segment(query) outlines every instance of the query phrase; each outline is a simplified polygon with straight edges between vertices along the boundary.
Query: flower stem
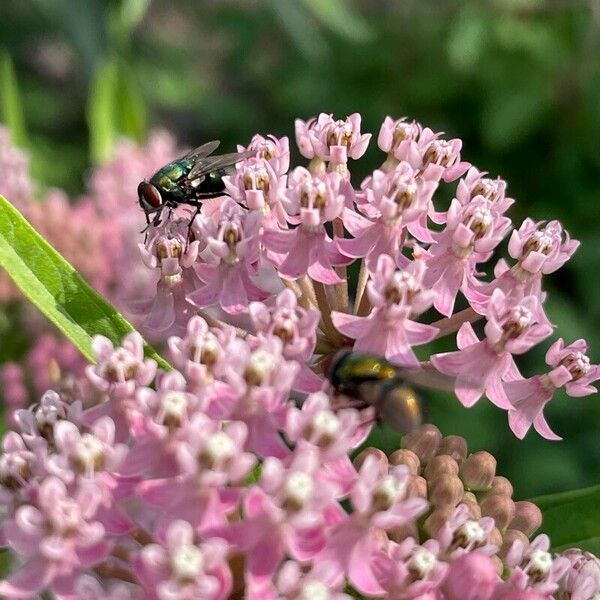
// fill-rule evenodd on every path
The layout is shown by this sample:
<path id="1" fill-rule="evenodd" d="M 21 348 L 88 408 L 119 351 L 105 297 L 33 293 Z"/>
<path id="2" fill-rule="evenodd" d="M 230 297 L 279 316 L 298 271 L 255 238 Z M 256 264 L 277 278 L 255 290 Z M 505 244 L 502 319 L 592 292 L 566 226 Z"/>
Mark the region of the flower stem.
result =
<path id="1" fill-rule="evenodd" d="M 335 267 L 336 274 L 343 280 L 341 283 L 335 285 L 335 289 L 336 309 L 343 312 L 348 312 L 349 308 L 348 283 L 347 280 L 347 269 L 345 266 Z M 333 230 L 334 236 L 343 239 L 345 235 L 343 222 L 341 218 L 337 217 L 333 222 Z"/>
<path id="2" fill-rule="evenodd" d="M 130 583 L 137 583 L 137 578 L 127 569 L 110 562 L 105 562 L 96 566 L 94 570 L 97 574 L 103 577 L 115 579 Z"/>
<path id="3" fill-rule="evenodd" d="M 335 347 L 341 347 L 343 344 L 343 338 L 335 327 L 331 318 L 331 308 L 328 300 L 326 291 L 323 283 L 315 281 L 313 285 L 318 306 L 321 313 L 323 329 L 329 340 Z"/>
<path id="4" fill-rule="evenodd" d="M 364 295 L 369 273 L 367 268 L 365 258 L 361 262 L 361 263 L 356 292 L 354 303 L 354 314 L 358 314 L 361 302 Z"/>
<path id="5" fill-rule="evenodd" d="M 139 527 L 132 533 L 132 537 L 142 546 L 148 545 L 154 542 L 153 536 L 148 532 L 144 528 Z"/>
<path id="6" fill-rule="evenodd" d="M 197 314 L 203 318 L 210 327 L 216 328 L 224 330 L 231 329 L 235 329 L 237 336 L 243 339 L 247 338 L 248 332 L 242 329 L 226 323 L 212 316 L 205 311 L 201 310 L 197 310 Z"/>
<path id="7" fill-rule="evenodd" d="M 315 306 L 311 301 L 311 299 L 301 288 L 296 281 L 293 281 L 282 278 L 280 278 L 284 285 L 289 289 L 293 291 L 297 298 L 298 302 L 304 309 L 309 310 L 313 309 Z"/>
<path id="8" fill-rule="evenodd" d="M 430 324 L 439 329 L 439 331 L 435 339 L 442 337 L 459 330 L 462 325 L 466 322 L 474 323 L 484 317 L 469 307 L 455 314 L 448 318 L 443 318 Z"/>

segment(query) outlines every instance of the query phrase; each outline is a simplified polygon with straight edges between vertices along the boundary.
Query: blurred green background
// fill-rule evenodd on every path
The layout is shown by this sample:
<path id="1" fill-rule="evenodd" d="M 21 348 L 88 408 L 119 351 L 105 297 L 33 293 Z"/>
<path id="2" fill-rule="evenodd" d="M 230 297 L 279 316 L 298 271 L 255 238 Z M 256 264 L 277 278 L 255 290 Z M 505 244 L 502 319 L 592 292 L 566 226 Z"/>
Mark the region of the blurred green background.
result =
<path id="1" fill-rule="evenodd" d="M 364 116 L 363 130 L 376 133 L 385 115 L 409 117 L 464 140 L 463 157 L 483 169 L 508 180 L 510 195 L 519 200 L 510 213 L 517 225 L 526 216 L 560 219 L 583 245 L 568 267 L 548 279 L 547 312 L 567 342 L 585 336 L 592 345 L 591 358 L 600 360 L 600 234 L 600 0 L 198 0 L 193 2 L 156 0 L 23 0 L 0 3 L 0 83 L 2 120 L 10 123 L 15 140 L 32 154 L 33 174 L 42 186 L 61 186 L 74 195 L 82 192 L 89 167 L 110 157 L 117 136 L 126 135 L 142 142 L 152 126 L 168 129 L 186 146 L 217 138 L 228 148 L 257 132 L 293 136 L 293 120 L 326 111 L 342 118 L 356 110 Z M 498 456 L 499 472 L 513 480 L 518 498 L 598 483 L 600 479 L 600 403 L 595 396 L 579 400 L 560 395 L 546 411 L 550 424 L 566 441 L 548 443 L 532 431 L 522 443 L 512 437 L 504 414 L 484 401 L 468 412 L 445 398 L 433 399 L 430 416 L 444 433 L 465 434 L 472 450 L 486 449 Z M 519 363 L 526 376 L 544 369 L 543 354 L 550 342 Z M 356 173 L 356 182 L 382 158 L 372 147 Z"/>

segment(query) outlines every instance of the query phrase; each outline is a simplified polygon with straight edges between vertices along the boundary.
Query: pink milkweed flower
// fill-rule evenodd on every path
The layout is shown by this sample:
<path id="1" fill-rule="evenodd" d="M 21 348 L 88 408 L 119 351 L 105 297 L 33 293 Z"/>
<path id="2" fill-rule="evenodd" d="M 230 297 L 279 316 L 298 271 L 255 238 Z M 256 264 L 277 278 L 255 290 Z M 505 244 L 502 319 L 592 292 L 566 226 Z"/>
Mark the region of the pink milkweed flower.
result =
<path id="1" fill-rule="evenodd" d="M 0 195 L 5 197 L 17 208 L 23 212 L 29 203 L 33 198 L 33 184 L 29 170 L 29 157 L 12 143 L 9 130 L 4 126 L 0 126 L 0 171 L 2 174 L 2 181 L 0 181 Z"/>
<path id="2" fill-rule="evenodd" d="M 430 360 L 440 372 L 457 377 L 455 388 L 455 393 L 464 406 L 469 407 L 475 404 L 484 393 L 498 407 L 509 410 L 513 408 L 502 386 L 502 381 L 516 380 L 520 377 L 512 355 L 524 353 L 550 335 L 553 329 L 546 317 L 540 302 L 535 296 L 527 296 L 515 304 L 499 289 L 494 291 L 488 305 L 484 339 L 480 341 L 469 323 L 462 324 L 457 336 L 458 351 L 433 355 Z"/>
<path id="3" fill-rule="evenodd" d="M 586 353 L 588 347 L 585 339 L 580 339 L 565 347 L 562 337 L 551 346 L 546 355 L 546 363 L 553 369 L 548 373 L 505 383 L 504 389 L 512 406 L 508 414 L 509 424 L 514 434 L 520 439 L 524 437 L 532 424 L 538 433 L 547 439 L 556 440 L 562 439 L 551 430 L 542 413 L 545 406 L 553 397 L 556 390 L 563 387 L 569 396 L 580 397 L 596 393 L 597 389 L 591 384 L 600 378 L 600 365 L 591 365 Z"/>
<path id="4" fill-rule="evenodd" d="M 319 453 L 307 448 L 298 449 L 284 462 L 270 456 L 263 462 L 260 483 L 247 489 L 243 502 L 244 520 L 215 530 L 210 534 L 224 537 L 234 546 L 246 552 L 246 596 L 260 598 L 259 592 L 269 587 L 279 566 L 286 555 L 304 563 L 315 558 L 326 545 L 328 529 L 340 518 L 341 510 L 335 501 L 335 488 L 319 477 Z"/>
<path id="5" fill-rule="evenodd" d="M 493 250 L 500 242 L 510 227 L 511 220 L 494 212 L 491 201 L 479 195 L 464 207 L 458 199 L 453 199 L 447 215 L 446 229 L 434 235 L 436 242 L 429 250 L 430 256 L 427 261 L 427 272 L 424 283 L 438 293 L 434 302 L 435 308 L 442 314 L 449 317 L 453 313 L 455 300 L 459 290 L 469 298 L 473 295 L 478 283 L 474 276 L 477 263 L 488 260 Z"/>
<path id="6" fill-rule="evenodd" d="M 367 257 L 367 265 L 374 271 L 377 258 L 382 254 L 390 255 L 400 264 L 408 259 L 403 257 L 402 250 L 406 233 L 405 229 L 417 239 L 423 242 L 433 241 L 426 222 L 433 194 L 438 185 L 437 181 L 428 180 L 418 175 L 407 162 L 402 162 L 393 170 L 387 172 L 376 170 L 364 188 L 361 202 L 361 194 L 357 199 L 357 207 L 366 217 L 346 207 L 343 212 L 344 225 L 355 239 L 338 240 L 338 248 L 345 254 L 352 257 Z"/>
<path id="7" fill-rule="evenodd" d="M 393 260 L 388 255 L 381 255 L 378 260 L 376 269 L 367 285 L 367 293 L 373 309 L 368 317 L 362 317 L 334 311 L 332 315 L 332 320 L 341 333 L 356 340 L 353 349 L 372 352 L 383 355 L 391 361 L 404 366 L 418 366 L 419 362 L 411 347 L 429 342 L 437 335 L 438 328 L 414 321 L 410 318 L 420 314 L 430 307 L 434 300 L 434 292 L 425 288 L 422 284 L 426 267 L 424 261 L 418 260 L 411 262 L 404 270 L 397 270 Z"/>
<path id="8" fill-rule="evenodd" d="M 100 485 L 98 477 L 101 472 L 117 473 L 128 451 L 127 445 L 115 443 L 115 424 L 109 417 L 101 417 L 92 424 L 89 432 L 82 432 L 77 425 L 69 421 L 63 420 L 57 423 L 54 428 L 54 440 L 56 451 L 48 460 L 48 471 L 68 484 L 73 482 L 77 476 L 95 481 Z"/>
<path id="9" fill-rule="evenodd" d="M 147 478 L 165 477 L 176 471 L 175 455 L 178 442 L 181 438 L 182 431 L 198 409 L 200 402 L 199 396 L 187 392 L 185 379 L 178 371 L 171 371 L 158 377 L 157 390 L 145 387 L 136 390 L 136 400 L 128 414 L 131 432 L 135 440 L 120 471 L 124 475 L 144 474 Z"/>
<path id="10" fill-rule="evenodd" d="M 279 600 L 352 600 L 352 596 L 341 592 L 344 588 L 344 580 L 339 570 L 329 563 L 318 562 L 307 572 L 297 561 L 287 560 L 280 568 L 275 580 Z"/>
<path id="11" fill-rule="evenodd" d="M 341 409 L 334 411 L 331 406 L 329 396 L 323 392 L 318 392 L 309 395 L 304 401 L 301 408 L 292 406 L 288 409 L 286 429 L 286 436 L 295 443 L 307 443 L 319 449 L 324 460 L 338 459 L 347 455 L 352 448 L 356 448 L 362 441 L 359 430 L 360 420 L 359 410 L 351 408 Z"/>
<path id="12" fill-rule="evenodd" d="M 45 472 L 45 465 L 40 463 L 40 453 L 33 452 L 25 443 L 22 437 L 15 432 L 7 432 L 2 441 L 2 452 L 0 456 L 0 504 L 9 512 L 14 505 L 18 505 L 26 498 L 30 485 L 38 475 Z"/>
<path id="13" fill-rule="evenodd" d="M 222 375 L 224 381 L 228 383 L 233 393 L 230 397 L 223 399 L 217 398 L 216 402 L 220 404 L 222 412 L 218 418 L 231 418 L 243 421 L 248 425 L 250 435 L 247 447 L 261 456 L 276 456 L 281 458 L 289 454 L 289 450 L 280 438 L 279 431 L 285 425 L 288 395 L 300 369 L 298 363 L 285 360 L 282 353 L 282 344 L 280 338 L 272 337 L 264 340 L 258 340 L 258 344 L 251 346 L 238 340 L 233 340 L 229 348 L 228 360 Z"/>
<path id="14" fill-rule="evenodd" d="M 383 468 L 375 457 L 370 455 L 366 458 L 359 471 L 359 475 L 350 493 L 350 500 L 353 511 L 335 527 L 327 545 L 319 560 L 331 561 L 346 574 L 351 584 L 361 593 L 378 595 L 385 593 L 373 571 L 372 557 L 380 547 L 376 533 L 380 530 L 388 531 L 415 519 L 426 511 L 427 501 L 420 497 L 408 497 L 409 473 L 405 466 Z"/>
<path id="15" fill-rule="evenodd" d="M 460 504 L 439 530 L 436 537 L 440 545 L 440 555 L 453 560 L 475 550 L 489 556 L 492 556 L 500 549 L 489 541 L 490 535 L 494 527 L 494 518 L 486 517 L 476 520 L 471 518 L 468 508 L 465 504 Z"/>
<path id="16" fill-rule="evenodd" d="M 79 423 L 82 408 L 80 400 L 68 405 L 59 394 L 52 390 L 47 390 L 37 404 L 27 409 L 22 409 L 15 412 L 15 419 L 17 427 L 28 447 L 35 449 L 39 447 L 54 444 L 54 427 L 60 420 L 68 420 L 75 423 Z"/>
<path id="17" fill-rule="evenodd" d="M 557 596 L 562 598 L 565 595 L 572 600 L 587 600 L 595 597 L 600 591 L 600 559 L 591 553 L 580 550 L 576 548 L 572 548 L 561 553 L 560 556 L 569 560 L 570 564 L 569 568 L 565 573 L 560 581 L 560 587 Z"/>
<path id="18" fill-rule="evenodd" d="M 68 490 L 62 481 L 54 477 L 48 477 L 40 484 L 35 504 L 24 504 L 17 509 L 14 515 L 3 523 L 3 531 L 9 546 L 13 551 L 26 558 L 26 563 L 19 570 L 0 582 L 0 595 L 5 598 L 28 598 L 39 593 L 50 586 L 59 594 L 72 592 L 76 577 L 84 570 L 103 561 L 110 552 L 111 544 L 105 540 L 105 528 L 94 518 L 101 499 L 99 488 L 90 483 L 78 486 L 75 490 Z"/>
<path id="19" fill-rule="evenodd" d="M 278 175 L 269 161 L 263 158 L 248 158 L 236 164 L 236 171 L 235 175 L 223 177 L 227 192 L 231 198 L 253 211 L 259 211 L 264 217 L 263 224 L 267 224 L 284 226 L 286 222 L 286 214 L 281 204 L 282 197 L 285 192 L 287 176 Z"/>
<path id="20" fill-rule="evenodd" d="M 388 153 L 388 157 L 381 168 L 384 171 L 393 170 L 400 161 L 406 161 L 412 165 L 418 165 L 421 160 L 421 155 L 417 141 L 421 133 L 422 129 L 421 125 L 414 121 L 408 123 L 405 117 L 398 119 L 393 119 L 387 116 L 381 126 L 378 136 L 378 145 L 381 150 Z"/>
<path id="21" fill-rule="evenodd" d="M 215 377 L 226 360 L 226 353 L 227 341 L 230 336 L 235 334 L 233 329 L 229 332 L 210 328 L 202 317 L 194 316 L 188 321 L 186 333 L 184 337 L 171 336 L 168 340 L 169 355 L 175 367 L 179 369 L 184 375 L 190 390 L 196 392 L 207 392 L 211 389 L 220 387 Z"/>
<path id="22" fill-rule="evenodd" d="M 543 299 L 541 280 L 542 276 L 554 272 L 563 266 L 571 257 L 580 245 L 579 241 L 571 239 L 568 233 L 558 221 L 551 221 L 546 224 L 529 219 L 525 219 L 518 231 L 513 231 L 510 238 L 508 248 L 509 254 L 518 262 L 510 269 L 503 260 L 499 261 L 495 269 L 496 279 L 477 288 L 477 297 L 471 303 L 474 309 L 483 314 L 485 310 L 485 304 L 494 289 L 499 288 L 516 300 L 527 295 L 535 295 Z M 484 299 L 478 298 L 483 294 Z"/>
<path id="23" fill-rule="evenodd" d="M 335 121 L 331 115 L 321 113 L 317 119 L 313 118 L 305 122 L 299 119 L 295 120 L 295 132 L 296 142 L 301 154 L 311 160 L 311 171 L 319 172 L 324 170 L 324 162 L 330 162 L 329 170 L 337 170 L 343 174 L 347 173 L 346 165 L 348 158 L 357 159 L 364 155 L 372 134 L 360 134 L 361 116 L 355 112 L 344 120 Z"/>
<path id="24" fill-rule="evenodd" d="M 157 271 L 159 275 L 155 298 L 128 302 L 131 310 L 136 313 L 146 315 L 144 323 L 150 329 L 163 332 L 176 324 L 182 329 L 190 318 L 191 308 L 186 299 L 186 294 L 198 288 L 200 281 L 193 268 L 198 256 L 200 242 L 196 240 L 188 243 L 188 222 L 182 218 L 175 221 L 168 221 L 153 231 L 145 244 L 139 244 L 142 260 L 147 267 Z"/>
<path id="25" fill-rule="evenodd" d="M 240 144 L 237 148 L 238 152 L 243 152 L 246 150 L 255 150 L 258 158 L 266 160 L 274 170 L 277 175 L 282 176 L 288 172 L 290 161 L 289 140 L 287 136 L 279 138 L 272 135 L 265 137 L 259 134 L 255 134 L 246 148 Z"/>
<path id="26" fill-rule="evenodd" d="M 455 180 L 462 176 L 469 168 L 472 164 L 461 160 L 460 151 L 462 147 L 462 140 L 455 138 L 450 140 L 440 139 L 441 133 L 434 133 L 430 128 L 424 128 L 421 132 L 419 137 L 418 144 L 422 154 L 422 160 L 421 165 L 416 165 L 423 171 L 430 169 L 434 166 L 439 167 L 442 179 L 446 182 L 450 182 Z"/>
<path id="27" fill-rule="evenodd" d="M 161 537 L 175 519 L 184 519 L 192 524 L 201 534 L 225 525 L 227 515 L 237 508 L 242 483 L 255 464 L 256 458 L 249 452 L 242 451 L 247 445 L 248 430 L 244 422 L 230 421 L 223 426 L 201 413 L 197 413 L 172 443 L 172 451 L 175 455 L 174 470 L 169 476 L 158 479 L 141 481 L 136 492 L 148 505 L 162 509 L 162 513 L 155 527 L 155 534 Z"/>
<path id="28" fill-rule="evenodd" d="M 341 283 L 342 279 L 337 275 L 333 267 L 347 264 L 353 261 L 339 252 L 335 243 L 329 236 L 324 225 L 340 215 L 344 204 L 344 196 L 341 190 L 342 181 L 338 173 L 329 173 L 323 178 L 314 176 L 306 169 L 299 167 L 290 174 L 288 191 L 284 202 L 290 222 L 299 223 L 298 228 L 285 230 L 265 229 L 262 238 L 265 248 L 276 255 L 283 255 L 279 258 L 270 254 L 270 259 L 276 264 L 278 273 L 285 278 L 295 280 L 307 274 L 316 281 L 327 284 Z"/>
<path id="29" fill-rule="evenodd" d="M 136 387 L 149 385 L 156 373 L 157 365 L 153 359 L 144 359 L 143 339 L 139 333 L 133 331 L 123 339 L 121 346 L 115 348 L 111 341 L 106 337 L 99 335 L 94 336 L 92 343 L 92 348 L 96 361 L 96 365 L 89 365 L 86 370 L 86 374 L 91 383 L 98 389 L 105 392 L 109 391 L 113 396 L 128 396 L 132 395 Z"/>
<path id="30" fill-rule="evenodd" d="M 261 226 L 261 213 L 253 211 L 247 212 L 233 200 L 228 198 L 221 204 L 220 209 L 209 215 L 201 214 L 195 223 L 196 234 L 207 242 L 208 255 L 203 252 L 204 263 L 195 265 L 197 273 L 205 285 L 187 295 L 188 300 L 197 306 L 202 308 L 218 304 L 227 312 L 233 314 L 245 312 L 250 300 L 265 300 L 270 294 L 252 282 L 251 275 L 256 275 L 259 258 L 259 234 Z"/>
<path id="31" fill-rule="evenodd" d="M 466 553 L 451 562 L 447 576 L 442 586 L 444 597 L 450 600 L 488 600 L 493 597 L 501 581 L 498 575 L 494 561 L 488 556 L 479 551 Z"/>
<path id="32" fill-rule="evenodd" d="M 164 544 L 151 544 L 144 547 L 136 559 L 137 573 L 145 592 L 144 598 L 152 600 L 224 600 L 229 597 L 232 587 L 232 577 L 227 561 L 227 544 L 221 539 L 208 539 L 199 544 L 191 524 L 183 520 L 177 520 L 168 527 Z"/>
<path id="33" fill-rule="evenodd" d="M 260 302 L 251 303 L 249 307 L 249 313 L 257 333 L 259 337 L 276 336 L 282 340 L 284 357 L 289 360 L 299 360 L 300 370 L 293 387 L 301 391 L 309 392 L 319 390 L 324 382 L 310 368 L 308 364 L 313 354 L 316 342 L 316 330 L 321 314 L 315 310 L 307 310 L 298 305 L 296 295 L 290 289 L 283 289 L 275 299 L 275 305 L 270 307 Z"/>
<path id="34" fill-rule="evenodd" d="M 528 589 L 543 596 L 550 596 L 558 589 L 560 580 L 570 568 L 570 562 L 568 558 L 559 555 L 553 559 L 549 551 L 550 547 L 550 540 L 547 535 L 541 534 L 528 544 L 524 544 L 521 540 L 515 540 L 504 561 L 506 565 L 512 569 L 509 577 L 508 582 L 518 589 L 524 590 Z"/>
<path id="35" fill-rule="evenodd" d="M 491 202 L 491 210 L 499 214 L 503 214 L 514 204 L 515 200 L 506 196 L 506 181 L 499 178 L 494 179 L 486 177 L 487 173 L 479 171 L 476 167 L 471 167 L 463 178 L 459 179 L 456 192 L 456 199 L 464 206 L 470 203 L 475 197 L 480 196 Z"/>
<path id="36" fill-rule="evenodd" d="M 437 589 L 446 575 L 448 568 L 446 563 L 438 559 L 439 543 L 433 539 L 428 540 L 422 545 L 418 545 L 414 539 L 409 537 L 399 544 L 389 541 L 386 548 L 375 552 L 371 560 L 371 567 L 378 582 L 385 591 L 385 597 L 390 600 L 408 600 L 414 598 L 421 598 Z"/>

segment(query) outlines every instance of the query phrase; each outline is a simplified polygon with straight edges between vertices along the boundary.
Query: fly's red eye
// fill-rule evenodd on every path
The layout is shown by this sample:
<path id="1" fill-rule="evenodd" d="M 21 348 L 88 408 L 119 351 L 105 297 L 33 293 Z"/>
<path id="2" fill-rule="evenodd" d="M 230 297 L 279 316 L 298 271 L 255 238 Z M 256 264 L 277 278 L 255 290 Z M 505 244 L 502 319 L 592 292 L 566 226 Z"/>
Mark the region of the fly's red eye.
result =
<path id="1" fill-rule="evenodd" d="M 138 187 L 138 196 L 140 204 L 144 210 L 151 210 L 160 208 L 162 204 L 162 200 L 159 190 L 153 185 L 146 182 L 141 182 Z"/>

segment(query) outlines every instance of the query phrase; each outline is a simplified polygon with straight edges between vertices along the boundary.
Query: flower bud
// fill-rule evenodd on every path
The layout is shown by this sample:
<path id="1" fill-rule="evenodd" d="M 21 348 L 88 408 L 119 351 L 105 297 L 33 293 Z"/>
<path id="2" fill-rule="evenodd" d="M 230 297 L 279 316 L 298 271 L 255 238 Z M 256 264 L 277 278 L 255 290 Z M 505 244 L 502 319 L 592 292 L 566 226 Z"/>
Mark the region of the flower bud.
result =
<path id="1" fill-rule="evenodd" d="M 515 502 L 515 513 L 514 517 L 510 523 L 510 528 L 519 530 L 529 537 L 542 525 L 542 514 L 540 509 L 533 503 L 526 501 Z"/>
<path id="2" fill-rule="evenodd" d="M 467 457 L 467 443 L 464 437 L 454 435 L 450 435 L 443 438 L 440 444 L 438 451 L 438 455 L 448 455 L 455 459 L 460 464 Z"/>
<path id="3" fill-rule="evenodd" d="M 389 463 L 396 466 L 399 465 L 406 465 L 408 468 L 410 473 L 414 475 L 418 474 L 420 470 L 420 461 L 418 456 L 410 450 L 406 449 L 399 449 L 392 453 L 389 458 Z"/>
<path id="4" fill-rule="evenodd" d="M 459 472 L 459 466 L 455 459 L 448 455 L 437 455 L 430 460 L 427 465 L 424 472 L 425 478 L 429 481 L 433 481 L 438 477 L 445 475 L 452 475 L 457 476 Z"/>
<path id="5" fill-rule="evenodd" d="M 489 543 L 493 544 L 499 548 L 501 547 L 503 540 L 502 534 L 498 527 L 494 527 L 491 531 L 488 538 Z"/>
<path id="6" fill-rule="evenodd" d="M 504 530 L 512 520 L 515 514 L 515 502 L 509 497 L 502 494 L 492 494 L 486 496 L 480 503 L 481 511 L 483 516 L 488 516 L 494 518 L 495 524 L 498 529 Z"/>
<path id="7" fill-rule="evenodd" d="M 444 474 L 434 480 L 429 480 L 430 488 L 428 498 L 432 504 L 438 507 L 447 505 L 454 507 L 460 502 L 464 494 L 464 488 L 461 480 L 456 475 Z"/>
<path id="8" fill-rule="evenodd" d="M 501 476 L 497 476 L 493 479 L 491 487 L 483 496 L 484 497 L 494 494 L 501 494 L 512 498 L 513 490 L 513 486 L 507 478 Z"/>
<path id="9" fill-rule="evenodd" d="M 490 600 L 498 584 L 498 577 L 494 561 L 482 553 L 478 552 L 470 552 L 463 555 L 451 563 L 449 571 L 443 584 L 444 595 L 449 600 Z"/>
<path id="10" fill-rule="evenodd" d="M 359 470 L 367 457 L 370 456 L 374 456 L 377 460 L 379 464 L 380 473 L 384 474 L 388 472 L 388 461 L 387 457 L 383 451 L 377 448 L 373 447 L 368 447 L 358 454 L 353 461 L 353 464 L 356 469 Z"/>
<path id="11" fill-rule="evenodd" d="M 427 481 L 423 477 L 416 475 L 412 475 L 408 485 L 408 496 L 418 496 L 427 499 L 428 495 L 428 490 Z"/>
<path id="12" fill-rule="evenodd" d="M 465 504 L 468 508 L 471 518 L 476 520 L 480 519 L 482 515 L 480 506 L 476 497 L 472 492 L 465 492 L 461 501 L 461 503 Z"/>
<path id="13" fill-rule="evenodd" d="M 429 424 L 425 424 L 413 432 L 406 435 L 402 438 L 402 447 L 413 451 L 419 458 L 421 462 L 425 464 L 435 456 L 439 447 L 442 437 L 440 430 L 435 425 Z"/>
<path id="14" fill-rule="evenodd" d="M 410 522 L 403 525 L 394 528 L 388 532 L 388 538 L 397 543 L 400 543 L 409 537 L 411 537 L 418 541 L 419 537 L 418 528 L 416 522 Z"/>
<path id="15" fill-rule="evenodd" d="M 424 523 L 424 528 L 427 534 L 431 537 L 435 537 L 441 527 L 445 524 L 455 511 L 454 507 L 447 505 L 436 509 L 427 517 Z"/>
<path id="16" fill-rule="evenodd" d="M 503 541 L 498 554 L 501 559 L 504 559 L 510 550 L 514 542 L 518 540 L 526 547 L 529 541 L 527 536 L 521 531 L 514 529 L 508 529 L 504 534 Z"/>
<path id="17" fill-rule="evenodd" d="M 495 475 L 496 465 L 496 459 L 489 453 L 485 451 L 479 451 L 469 456 L 461 466 L 460 472 L 460 476 L 466 488 L 473 491 L 484 491 L 490 488 Z"/>

